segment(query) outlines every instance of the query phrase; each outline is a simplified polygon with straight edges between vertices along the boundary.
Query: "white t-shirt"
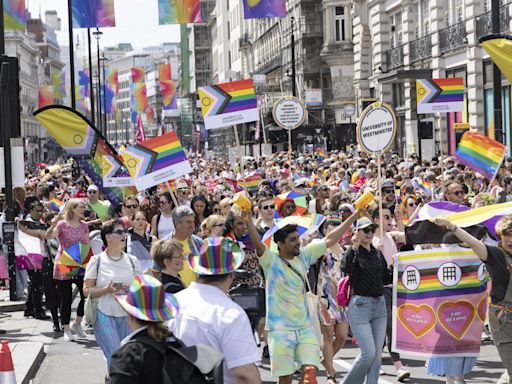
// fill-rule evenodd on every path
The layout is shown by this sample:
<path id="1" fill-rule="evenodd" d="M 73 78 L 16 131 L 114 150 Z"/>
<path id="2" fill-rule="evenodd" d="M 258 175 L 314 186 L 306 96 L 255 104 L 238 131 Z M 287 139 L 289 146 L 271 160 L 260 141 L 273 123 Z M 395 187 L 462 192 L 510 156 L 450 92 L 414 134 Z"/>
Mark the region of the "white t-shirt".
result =
<path id="1" fill-rule="evenodd" d="M 175 228 L 172 218 L 172 216 L 167 217 L 163 214 L 161 214 L 159 220 L 157 224 L 157 229 L 158 239 L 162 239 L 166 238 L 169 234 L 173 232 Z"/>
<path id="2" fill-rule="evenodd" d="M 258 362 L 261 359 L 257 348 L 248 317 L 242 308 L 231 300 L 226 294 L 216 287 L 206 284 L 192 282 L 188 288 L 175 294 L 180 306 L 179 315 L 174 319 L 170 321 L 170 328 L 174 335 L 188 345 L 206 344 L 224 354 L 224 384 L 235 384 L 234 379 L 228 370 L 230 369 Z"/>
<path id="3" fill-rule="evenodd" d="M 84 279 L 96 279 L 96 288 L 103 288 L 107 286 L 112 282 L 116 283 L 120 282 L 125 286 L 130 286 L 135 276 L 142 273 L 141 266 L 139 260 L 135 257 L 124 252 L 121 260 L 115 261 L 108 257 L 105 252 L 101 252 L 100 254 L 93 256 L 87 265 Z M 113 294 L 107 294 L 98 298 L 98 309 L 107 316 L 123 317 L 128 316 L 126 312 L 117 302 Z M 98 258 L 102 258 L 98 269 L 97 267 Z"/>

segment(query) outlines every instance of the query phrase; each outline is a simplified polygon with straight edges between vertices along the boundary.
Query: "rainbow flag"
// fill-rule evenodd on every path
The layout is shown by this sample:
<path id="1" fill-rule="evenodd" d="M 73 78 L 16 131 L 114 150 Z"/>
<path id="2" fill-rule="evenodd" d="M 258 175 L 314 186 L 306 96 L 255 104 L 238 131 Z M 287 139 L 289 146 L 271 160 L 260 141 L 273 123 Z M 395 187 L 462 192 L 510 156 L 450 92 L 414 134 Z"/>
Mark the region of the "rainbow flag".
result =
<path id="1" fill-rule="evenodd" d="M 40 87 L 39 85 L 38 96 L 38 108 L 42 108 L 46 106 L 50 105 L 54 103 L 54 97 L 53 86 L 51 85 L 41 85 Z"/>
<path id="2" fill-rule="evenodd" d="M 62 201 L 56 198 L 52 198 L 49 202 L 51 204 L 49 204 L 51 209 L 57 212 L 60 212 L 61 209 L 64 204 Z"/>
<path id="3" fill-rule="evenodd" d="M 326 153 L 324 149 L 319 147 L 319 148 L 316 149 L 316 152 L 319 160 L 321 161 L 325 160 L 326 156 Z"/>
<path id="4" fill-rule="evenodd" d="M 427 181 L 421 178 L 419 178 L 414 180 L 413 185 L 416 189 L 419 189 L 426 193 L 426 194 L 431 195 L 433 194 L 433 183 Z"/>
<path id="5" fill-rule="evenodd" d="M 477 132 L 472 131 L 468 131 L 463 134 L 455 155 L 458 161 L 464 164 L 470 168 L 478 172 L 482 175 L 490 180 L 494 177 L 500 166 L 506 154 L 506 146 L 492 139 Z"/>
<path id="6" fill-rule="evenodd" d="M 5 30 L 17 30 L 24 31 L 26 28 L 26 21 L 27 23 L 25 0 L 3 0 L 4 14 L 4 26 Z"/>
<path id="7" fill-rule="evenodd" d="M 262 180 L 262 179 L 261 175 L 253 175 L 255 176 L 251 176 L 247 177 L 238 183 L 241 187 L 249 191 L 254 191 L 258 190 L 258 188 Z"/>
<path id="8" fill-rule="evenodd" d="M 159 22 L 160 25 L 171 24 L 177 24 L 198 23 L 202 22 L 200 0 L 182 0 L 178 1 L 174 0 L 158 0 Z"/>
<path id="9" fill-rule="evenodd" d="M 162 99 L 163 110 L 177 109 L 177 96 L 176 92 L 177 86 L 175 82 L 171 78 L 171 68 L 170 64 L 158 64 L 158 75 L 159 77 L 160 91 Z"/>
<path id="10" fill-rule="evenodd" d="M 63 98 L 66 96 L 65 81 L 65 72 L 59 70 L 53 73 L 52 74 L 52 80 L 53 86 L 54 98 L 58 99 Z"/>
<path id="11" fill-rule="evenodd" d="M 193 171 L 175 130 L 168 133 L 139 143 L 133 146 L 120 150 L 124 163 L 133 179 L 138 190 L 141 191 L 154 186 L 166 180 L 178 178 Z"/>
<path id="12" fill-rule="evenodd" d="M 254 122 L 259 120 L 259 114 L 257 106 L 257 100 L 254 88 L 253 81 L 251 80 L 242 80 L 234 82 L 202 87 L 198 88 L 199 97 L 201 104 L 206 129 L 211 129 L 231 126 L 247 122 Z"/>
<path id="13" fill-rule="evenodd" d="M 464 110 L 464 78 L 444 78 L 442 79 L 416 79 L 417 105 L 418 113 L 460 112 Z"/>
<path id="14" fill-rule="evenodd" d="M 94 1 L 72 0 L 73 24 L 73 28 L 85 28 L 108 27 L 116 27 L 115 13 L 114 0 L 98 0 Z"/>

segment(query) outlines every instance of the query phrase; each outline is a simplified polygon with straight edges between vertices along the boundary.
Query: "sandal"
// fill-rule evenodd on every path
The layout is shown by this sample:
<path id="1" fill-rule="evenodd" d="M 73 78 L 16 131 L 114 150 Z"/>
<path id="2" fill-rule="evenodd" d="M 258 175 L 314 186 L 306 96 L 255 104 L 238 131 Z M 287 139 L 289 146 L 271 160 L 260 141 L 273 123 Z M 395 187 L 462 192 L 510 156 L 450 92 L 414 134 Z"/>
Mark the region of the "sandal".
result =
<path id="1" fill-rule="evenodd" d="M 328 375 L 327 378 L 327 384 L 337 384 L 337 382 L 334 375 Z"/>

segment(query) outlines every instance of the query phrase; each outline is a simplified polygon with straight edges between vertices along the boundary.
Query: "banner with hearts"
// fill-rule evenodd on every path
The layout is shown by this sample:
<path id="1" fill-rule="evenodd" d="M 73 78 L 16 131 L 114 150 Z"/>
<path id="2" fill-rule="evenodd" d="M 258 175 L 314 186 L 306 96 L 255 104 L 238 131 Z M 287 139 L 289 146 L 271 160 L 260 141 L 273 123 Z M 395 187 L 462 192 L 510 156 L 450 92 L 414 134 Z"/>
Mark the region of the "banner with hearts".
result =
<path id="1" fill-rule="evenodd" d="M 393 299 L 393 331 L 392 349 L 397 352 L 410 354 L 423 357 L 438 356 L 454 357 L 459 356 L 478 356 L 480 349 L 480 341 L 487 304 L 487 276 L 478 273 L 482 263 L 471 249 L 458 248 L 443 248 L 399 253 L 395 259 Z"/>

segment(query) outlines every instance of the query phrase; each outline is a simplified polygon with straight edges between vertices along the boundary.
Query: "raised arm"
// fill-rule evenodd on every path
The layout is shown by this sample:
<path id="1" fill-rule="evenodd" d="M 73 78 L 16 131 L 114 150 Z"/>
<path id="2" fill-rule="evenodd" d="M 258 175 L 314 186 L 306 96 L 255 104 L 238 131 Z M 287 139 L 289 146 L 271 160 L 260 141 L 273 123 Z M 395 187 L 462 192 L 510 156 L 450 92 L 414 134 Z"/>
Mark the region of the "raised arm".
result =
<path id="1" fill-rule="evenodd" d="M 339 226 L 332 230 L 326 235 L 325 239 L 326 247 L 328 248 L 332 246 L 338 242 L 344 234 L 357 219 L 360 215 L 360 211 L 356 210 L 350 217 Z"/>
<path id="2" fill-rule="evenodd" d="M 460 241 L 469 245 L 475 253 L 483 262 L 487 261 L 488 255 L 487 248 L 483 242 L 474 237 L 466 231 L 447 220 L 442 218 L 436 218 L 434 223 L 439 226 L 447 229 L 451 231 Z"/>
<path id="3" fill-rule="evenodd" d="M 258 256 L 262 256 L 266 249 L 266 247 L 261 240 L 260 236 L 254 224 L 253 224 L 251 215 L 250 211 L 242 211 L 240 215 L 247 225 L 248 229 L 248 233 L 252 243 L 254 246 Z"/>

